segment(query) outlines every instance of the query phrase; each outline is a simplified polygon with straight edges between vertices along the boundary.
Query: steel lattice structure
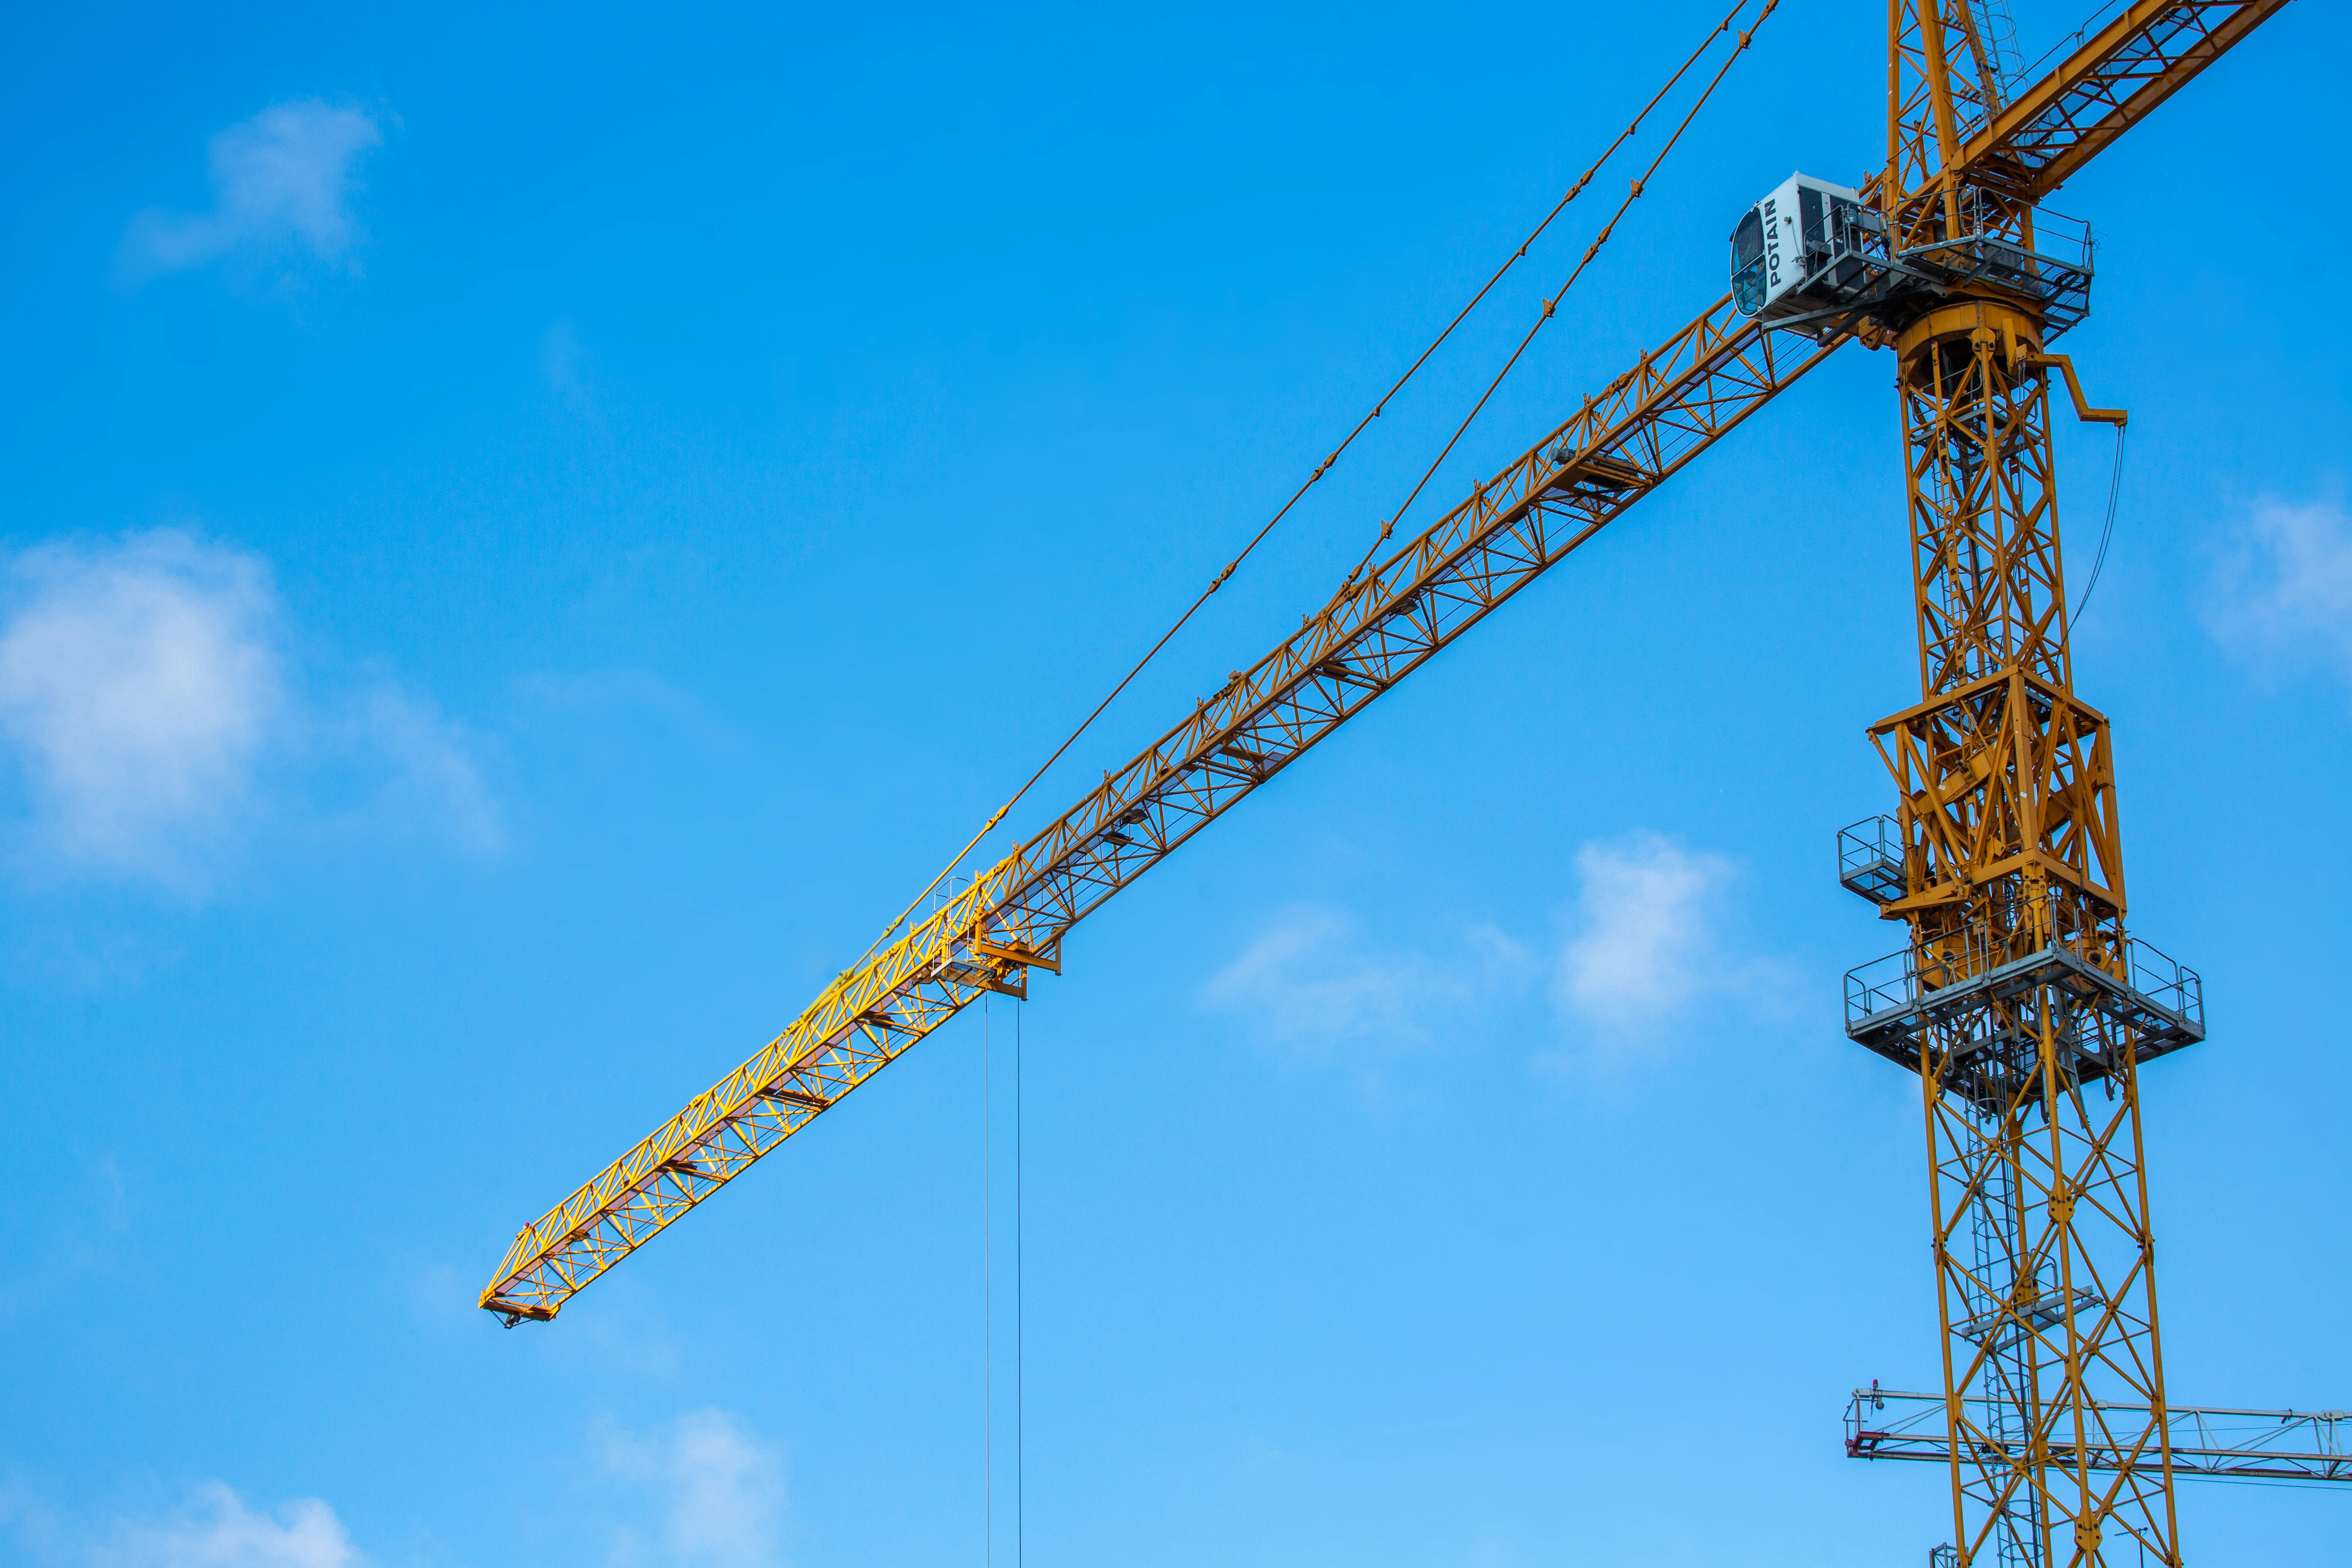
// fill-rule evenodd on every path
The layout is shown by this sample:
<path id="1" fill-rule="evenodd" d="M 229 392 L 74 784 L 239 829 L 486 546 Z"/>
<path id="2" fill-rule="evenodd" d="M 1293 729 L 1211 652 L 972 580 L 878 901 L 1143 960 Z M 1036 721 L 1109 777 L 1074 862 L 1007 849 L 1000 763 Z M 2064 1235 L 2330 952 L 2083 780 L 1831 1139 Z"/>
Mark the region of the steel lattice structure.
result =
<path id="1" fill-rule="evenodd" d="M 2175 1476 L 2211 1479 L 2352 1483 L 2352 1413 L 2167 1406 L 2163 1414 Z M 1950 1464 L 1950 1434 L 1945 1394 L 1892 1391 L 1874 1386 L 1854 1391 L 1845 1414 L 1846 1452 L 1851 1458 Z M 2149 1407 L 2100 1407 L 2100 1427 L 2116 1432 L 2141 1433 L 2155 1417 Z M 2137 1457 L 2128 1447 L 2094 1443 L 2085 1449 L 2089 1469 L 2112 1472 L 2137 1465 Z M 1997 1418 L 1986 1410 L 1969 1423 L 1979 1429 Z"/>
<path id="2" fill-rule="evenodd" d="M 2120 412 L 2091 410 L 2048 341 L 2087 310 L 2089 257 L 2053 269 L 2034 203 L 2139 116 L 2138 93 L 2179 86 L 2280 5 L 2130 5 L 2095 42 L 2109 62 L 2100 72 L 2058 72 L 2021 91 L 1999 70 L 1971 0 L 1894 0 L 1886 177 L 1877 192 L 1894 263 L 1867 303 L 1869 335 L 1896 354 L 1922 700 L 1871 730 L 1899 795 L 1895 821 L 1842 845 L 1843 879 L 1911 929 L 1906 948 L 1848 977 L 1848 1029 L 1856 1040 L 1921 1075 L 1945 1374 L 1944 1412 L 1958 1567 L 2180 1562 L 2142 1134 L 2139 1066 L 2204 1036 L 2199 978 L 2130 937 L 2107 721 L 2074 696 L 2047 374 L 2063 368 L 2082 416 L 2122 423 Z"/>
<path id="3" fill-rule="evenodd" d="M 1634 504 L 1846 342 L 1895 351 L 1900 391 L 1922 697 L 1871 731 L 1899 791 L 1898 815 L 1843 837 L 1841 879 L 1912 930 L 1906 949 L 1847 978 L 1848 1033 L 1922 1079 L 1946 1370 L 1941 1458 L 1951 1467 L 1958 1562 L 2053 1568 L 2140 1558 L 2179 1568 L 2171 1480 L 2200 1452 L 2165 1400 L 2141 1146 L 2139 1065 L 2203 1037 L 2198 978 L 2128 936 L 2107 720 L 2074 694 L 2050 428 L 2048 371 L 2073 371 L 2047 344 L 2088 309 L 2089 254 L 2063 256 L 2039 203 L 2287 0 L 2135 0 L 2044 74 L 2005 69 L 1971 0 L 1890 0 L 1887 167 L 1864 184 L 1873 206 L 1858 291 L 1838 307 L 1764 327 L 1720 300 L 1380 565 L 1034 837 L 835 979 L 775 1040 L 516 1237 L 479 1301 L 508 1322 L 551 1319 L 571 1296 L 982 994 L 1024 992 L 1031 969 L 1059 970 L 1065 936 L 1079 921 Z M 1904 1457 L 1928 1457 L 1928 1439 L 1907 1426 Z"/>
<path id="4" fill-rule="evenodd" d="M 1062 937 L 1081 919 L 1629 508 L 1838 346 L 1748 323 L 1725 299 L 1640 362 L 1429 529 L 1336 595 L 1323 611 L 1026 844 L 980 877 L 909 932 L 844 973 L 775 1040 L 516 1238 L 481 1304 L 511 1321 L 548 1319 L 573 1293 L 980 995 L 992 990 L 1024 994 L 1029 967 L 1058 968 Z"/>

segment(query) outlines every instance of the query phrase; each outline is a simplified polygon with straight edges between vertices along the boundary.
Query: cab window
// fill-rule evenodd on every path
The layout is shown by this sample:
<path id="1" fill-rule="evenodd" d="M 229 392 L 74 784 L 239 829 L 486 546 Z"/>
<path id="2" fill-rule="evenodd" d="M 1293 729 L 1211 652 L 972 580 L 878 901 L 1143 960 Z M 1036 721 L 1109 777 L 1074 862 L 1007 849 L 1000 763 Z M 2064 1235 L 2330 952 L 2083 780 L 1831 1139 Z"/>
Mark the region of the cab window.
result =
<path id="1" fill-rule="evenodd" d="M 1764 307 L 1766 288 L 1763 221 L 1759 211 L 1752 209 L 1739 221 L 1731 237 L 1732 258 L 1732 281 L 1738 307 L 1743 314 L 1754 316 Z"/>

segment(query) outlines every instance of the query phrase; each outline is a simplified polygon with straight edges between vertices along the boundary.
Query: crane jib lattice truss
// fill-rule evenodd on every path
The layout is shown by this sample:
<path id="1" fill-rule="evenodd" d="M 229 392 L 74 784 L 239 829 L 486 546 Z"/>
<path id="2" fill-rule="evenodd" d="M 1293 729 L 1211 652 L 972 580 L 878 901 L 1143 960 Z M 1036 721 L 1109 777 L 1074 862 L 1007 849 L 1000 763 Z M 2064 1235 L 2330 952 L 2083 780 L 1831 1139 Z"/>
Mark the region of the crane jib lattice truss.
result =
<path id="1" fill-rule="evenodd" d="M 1727 296 L 1425 531 L 1337 595 L 1320 614 L 1018 850 L 982 874 L 904 936 L 839 976 L 782 1035 L 515 1240 L 482 1304 L 512 1319 L 548 1319 L 569 1296 L 978 996 L 992 991 L 1023 994 L 1029 968 L 1058 972 L 1062 938 L 1078 921 L 1600 530 L 1832 351 L 1805 335 L 1763 330 L 1739 317 Z"/>

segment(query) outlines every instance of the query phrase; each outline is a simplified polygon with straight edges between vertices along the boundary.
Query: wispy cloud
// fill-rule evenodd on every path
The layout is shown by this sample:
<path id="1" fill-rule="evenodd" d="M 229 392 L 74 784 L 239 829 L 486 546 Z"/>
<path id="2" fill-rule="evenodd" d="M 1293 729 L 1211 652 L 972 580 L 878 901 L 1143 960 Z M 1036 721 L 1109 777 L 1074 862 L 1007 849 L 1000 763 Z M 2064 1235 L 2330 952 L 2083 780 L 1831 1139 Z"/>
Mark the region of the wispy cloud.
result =
<path id="1" fill-rule="evenodd" d="M 1720 956 L 1716 953 L 1716 923 L 1721 894 L 1733 871 L 1722 857 L 1687 849 L 1663 837 L 1645 833 L 1583 846 L 1577 857 L 1579 885 L 1570 934 L 1559 952 L 1554 995 L 1566 1011 L 1612 1030 L 1634 1029 L 1672 1017 L 1704 992 L 1719 987 Z"/>
<path id="2" fill-rule="evenodd" d="M 377 759 L 387 773 L 360 816 L 383 816 L 411 822 L 436 822 L 462 847 L 481 854 L 499 850 L 504 844 L 503 819 L 481 778 L 461 732 L 429 699 L 391 684 L 377 684 L 352 700 L 344 724 L 350 747 Z"/>
<path id="3" fill-rule="evenodd" d="M 330 1505 L 317 1499 L 299 1499 L 272 1512 L 252 1510 L 227 1486 L 215 1480 L 199 1488 L 188 1509 L 161 1525 L 125 1527 L 90 1555 L 96 1568 L 359 1568 L 364 1562 Z"/>
<path id="4" fill-rule="evenodd" d="M 123 1266 L 135 1215 L 131 1184 L 116 1156 L 109 1152 L 78 1169 L 52 1167 L 44 1173 L 37 1199 L 48 1223 L 19 1233 L 0 1262 L 0 1321 L 26 1310 L 60 1305 L 95 1289 Z"/>
<path id="5" fill-rule="evenodd" d="M 1211 1008 L 1242 1016 L 1275 1041 L 1321 1054 L 1347 1045 L 1394 1051 L 1429 1043 L 1496 993 L 1521 989 L 1533 963 L 1524 949 L 1490 927 L 1471 928 L 1444 956 L 1373 942 L 1353 914 L 1325 906 L 1301 906 L 1286 911 L 1205 986 L 1202 998 Z"/>
<path id="6" fill-rule="evenodd" d="M 606 1459 L 614 1474 L 654 1493 L 664 1517 L 658 1546 L 633 1531 L 624 1531 L 613 1552 L 615 1564 L 660 1563 L 665 1568 L 769 1568 L 782 1560 L 781 1532 L 786 1498 L 782 1459 L 732 1415 L 709 1408 L 685 1416 L 666 1428 L 646 1437 L 607 1433 Z"/>
<path id="7" fill-rule="evenodd" d="M 275 597 L 265 569 L 257 559 L 198 542 L 178 532 L 156 532 L 96 550 L 57 544 L 26 552 L 12 563 L 18 605 L 0 632 L 0 733 L 31 778 L 48 846 L 64 859 L 99 866 L 145 866 L 169 880 L 186 877 L 194 842 L 243 806 L 263 746 L 286 709 L 286 691 L 274 635 Z"/>
<path id="8" fill-rule="evenodd" d="M 1615 1064 L 1664 1048 L 1696 1019 L 1728 1010 L 1743 1016 L 1748 1027 L 1763 1017 L 1786 1015 L 1803 1000 L 1804 984 L 1787 962 L 1741 938 L 1737 897 L 1740 868 L 1730 859 L 1649 831 L 1588 842 L 1577 853 L 1577 896 L 1559 913 L 1564 932 L 1553 969 L 1553 1000 L 1571 1035 L 1569 1049 L 1545 1058 L 1549 1066 Z"/>
<path id="9" fill-rule="evenodd" d="M 1777 1005 L 1790 984 L 1783 963 L 1732 942 L 1734 862 L 1647 832 L 1585 843 L 1575 857 L 1575 887 L 1554 913 L 1561 935 L 1546 963 L 1539 947 L 1491 926 L 1470 926 L 1436 948 L 1377 940 L 1352 912 L 1317 904 L 1284 911 L 1203 988 L 1204 1005 L 1245 1019 L 1269 1039 L 1323 1057 L 1350 1047 L 1391 1053 L 1438 1044 L 1496 1010 L 1525 1003 L 1538 977 L 1545 978 L 1558 1021 L 1583 1054 L 1615 1057 L 1666 1038 L 1673 1026 L 1704 1003 L 1729 1001 L 1748 1007 Z"/>
<path id="10" fill-rule="evenodd" d="M 312 826 L 422 821 L 471 850 L 495 849 L 500 837 L 498 816 L 459 733 L 427 700 L 379 679 L 339 698 L 307 697 L 289 656 L 283 614 L 266 563 L 257 556 L 170 530 L 101 542 L 40 545 L 7 561 L 0 615 L 0 764 L 13 763 L 26 796 L 16 820 L 1 824 L 21 868 L 39 874 L 98 874 L 194 888 L 209 879 L 244 836 L 266 817 Z M 330 814 L 313 800 L 331 775 L 359 794 L 360 805 Z"/>
<path id="11" fill-rule="evenodd" d="M 2319 663 L 2352 681 L 2352 521 L 2340 500 L 2299 505 L 2268 498 L 2255 505 L 2222 545 L 2206 618 L 2210 631 L 2232 653 L 2264 664 Z"/>
<path id="12" fill-rule="evenodd" d="M 600 1433 L 606 1477 L 600 1489 L 630 1522 L 615 1526 L 607 1559 L 611 1568 L 776 1568 L 782 1562 L 787 1499 L 782 1458 L 734 1415 L 706 1408 L 640 1436 L 608 1428 Z M 222 1480 L 202 1482 L 161 1517 L 74 1518 L 52 1505 L 26 1474 L 0 1472 L 0 1558 L 56 1568 L 367 1568 L 369 1561 L 327 1501 L 299 1498 L 273 1509 L 254 1506 Z"/>
<path id="13" fill-rule="evenodd" d="M 103 1526 L 79 1523 L 62 1517 L 44 1503 L 22 1477 L 0 1479 L 0 1539 L 16 1547 L 15 1561 L 68 1568 L 362 1568 L 367 1560 L 354 1546 L 331 1506 L 316 1499 L 298 1499 L 275 1510 L 253 1509 L 226 1484 L 213 1480 L 195 1488 L 183 1505 L 158 1522 L 120 1519 Z"/>
<path id="14" fill-rule="evenodd" d="M 216 195 L 210 212 L 185 215 L 151 208 L 132 218 L 123 238 L 119 265 L 131 281 L 234 256 L 259 258 L 300 248 L 327 262 L 346 262 L 357 240 L 357 229 L 347 203 L 358 155 L 383 143 L 382 130 L 373 117 L 355 109 L 303 100 L 279 104 L 214 135 L 209 145 L 209 173 Z"/>

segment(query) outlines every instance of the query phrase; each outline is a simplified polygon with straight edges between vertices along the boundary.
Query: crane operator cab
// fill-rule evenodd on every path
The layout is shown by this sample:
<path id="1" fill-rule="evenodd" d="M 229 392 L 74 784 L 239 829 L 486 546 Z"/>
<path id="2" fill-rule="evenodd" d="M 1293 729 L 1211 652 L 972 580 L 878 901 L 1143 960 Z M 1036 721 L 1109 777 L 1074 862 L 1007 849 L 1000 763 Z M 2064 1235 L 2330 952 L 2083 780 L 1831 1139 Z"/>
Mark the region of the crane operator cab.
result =
<path id="1" fill-rule="evenodd" d="M 1864 258 L 1884 256 L 1884 221 L 1856 191 L 1796 173 L 1742 216 L 1731 237 L 1731 277 L 1737 307 L 1742 314 L 1773 323 L 1832 312 L 1858 298 L 1873 273 Z"/>

